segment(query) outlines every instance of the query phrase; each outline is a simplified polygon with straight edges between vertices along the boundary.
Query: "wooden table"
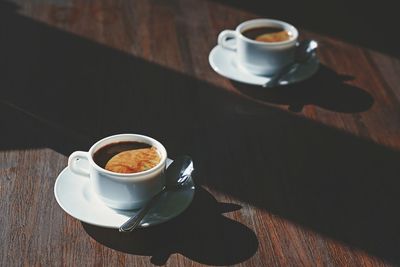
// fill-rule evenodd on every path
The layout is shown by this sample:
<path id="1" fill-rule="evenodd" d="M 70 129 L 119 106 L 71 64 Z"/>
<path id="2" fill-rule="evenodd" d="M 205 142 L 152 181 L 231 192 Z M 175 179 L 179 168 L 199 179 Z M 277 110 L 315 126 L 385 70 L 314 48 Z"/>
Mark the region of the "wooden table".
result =
<path id="1" fill-rule="evenodd" d="M 175 266 L 224 265 L 263 266 L 371 266 L 400 264 L 400 67 L 398 42 L 391 32 L 394 12 L 388 5 L 384 10 L 366 3 L 361 11 L 356 4 L 324 1 L 310 1 L 303 5 L 285 1 L 247 4 L 243 1 L 204 0 L 70 1 L 0 1 L 0 266 L 85 266 L 89 265 L 124 266 L 168 265 Z M 142 133 L 160 140 L 166 147 L 171 158 L 181 154 L 191 155 L 195 161 L 197 190 L 191 206 L 181 215 L 165 224 L 124 234 L 83 223 L 66 214 L 58 205 L 53 194 L 55 179 L 66 166 L 68 155 L 74 150 L 87 150 L 93 142 L 105 136 L 122 132 Z M 244 20 L 258 17 L 269 17 L 286 20 L 298 26 L 303 38 L 313 38 L 320 42 L 319 56 L 321 63 L 318 73 L 309 80 L 288 86 L 266 89 L 235 83 L 215 73 L 208 64 L 208 54 L 216 44 L 216 36 L 222 29 L 231 29 Z M 380 21 L 374 19 L 384 12 Z"/>

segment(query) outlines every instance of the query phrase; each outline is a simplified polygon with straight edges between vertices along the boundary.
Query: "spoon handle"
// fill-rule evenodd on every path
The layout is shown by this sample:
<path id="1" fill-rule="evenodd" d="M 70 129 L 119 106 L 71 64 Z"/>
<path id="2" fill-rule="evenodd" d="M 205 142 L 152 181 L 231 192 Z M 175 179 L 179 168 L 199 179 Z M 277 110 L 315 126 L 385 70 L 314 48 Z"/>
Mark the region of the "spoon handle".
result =
<path id="1" fill-rule="evenodd" d="M 263 87 L 272 87 L 278 85 L 281 79 L 286 75 L 292 72 L 299 67 L 300 64 L 297 62 L 295 62 L 283 68 L 279 73 L 274 76 L 272 76 L 270 80 L 263 85 Z"/>
<path id="2" fill-rule="evenodd" d="M 128 219 L 125 223 L 120 226 L 119 231 L 120 232 L 130 232 L 135 229 L 140 225 L 140 223 L 145 216 L 158 200 L 160 197 L 165 191 L 165 189 L 161 191 L 153 197 L 140 209 L 136 215 Z"/>

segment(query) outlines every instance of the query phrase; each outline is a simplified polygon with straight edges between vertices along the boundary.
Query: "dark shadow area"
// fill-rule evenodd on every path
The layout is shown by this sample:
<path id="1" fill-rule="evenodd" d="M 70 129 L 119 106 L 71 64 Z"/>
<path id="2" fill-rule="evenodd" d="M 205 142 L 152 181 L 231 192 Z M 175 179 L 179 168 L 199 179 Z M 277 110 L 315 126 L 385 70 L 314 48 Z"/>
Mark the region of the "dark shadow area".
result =
<path id="1" fill-rule="evenodd" d="M 315 75 L 309 79 L 298 83 L 272 88 L 263 88 L 259 86 L 253 86 L 236 82 L 232 82 L 240 92 L 253 98 L 268 103 L 273 104 L 288 105 L 289 110 L 294 111 L 301 111 L 305 105 L 314 105 L 332 111 L 346 113 L 353 113 L 367 111 L 372 105 L 374 101 L 372 96 L 366 91 L 360 88 L 346 84 L 345 82 L 353 79 L 352 77 L 340 75 L 322 64 Z"/>
<path id="2" fill-rule="evenodd" d="M 400 265 L 400 255 L 397 250 L 400 246 L 400 215 L 398 208 L 400 201 L 400 153 L 382 146 L 268 106 L 259 104 L 206 83 L 48 26 L 17 14 L 14 6 L 0 1 L 0 120 L 2 132 L 0 150 L 48 147 L 67 156 L 71 151 L 87 149 L 98 138 L 115 133 L 128 132 L 141 133 L 154 137 L 164 144 L 171 158 L 179 154 L 189 154 L 194 159 L 199 185 L 205 185 L 248 202 L 324 235 Z M 212 264 L 234 264 L 251 257 L 257 248 L 257 239 L 248 228 L 221 215 L 220 205 L 206 192 L 200 191 L 187 212 L 169 223 L 122 236 L 112 231 L 85 225 L 87 232 L 101 243 L 122 251 L 154 256 L 153 262 L 161 264 L 170 253 L 178 252 L 196 261 Z M 355 112 L 367 110 L 371 99 L 359 88 L 350 87 L 324 75 L 333 75 L 328 69 L 323 70 L 314 79 L 297 86 L 304 87 L 302 97 L 296 94 L 264 96 L 266 102 L 294 104 L 314 104 L 332 111 Z M 197 230 L 196 217 L 207 214 L 210 207 L 214 224 L 206 222 Z M 168 237 L 178 229 L 184 233 L 176 242 L 169 242 Z M 144 240 L 145 244 L 134 244 L 127 246 L 134 239 Z M 337 87 L 331 89 L 324 83 L 326 78 Z M 329 100 L 318 93 L 326 90 Z M 351 99 L 345 104 L 339 102 L 345 97 Z M 244 242 L 246 246 L 238 247 L 237 240 Z M 159 234 L 167 239 L 158 239 Z"/>
<path id="3" fill-rule="evenodd" d="M 247 227 L 226 217 L 222 214 L 240 209 L 239 205 L 217 202 L 215 198 L 208 192 L 198 186 L 192 203 L 186 211 L 174 219 L 170 221 L 160 225 L 148 228 L 138 229 L 130 233 L 120 233 L 115 229 L 101 228 L 83 223 L 83 227 L 90 236 L 100 243 L 113 249 L 127 253 L 138 255 L 146 255 L 151 256 L 151 262 L 156 265 L 162 265 L 166 264 L 169 256 L 175 253 L 179 253 L 190 259 L 203 264 L 225 266 L 240 263 L 251 257 L 256 252 L 258 245 L 258 240 L 254 233 Z"/>
<path id="4" fill-rule="evenodd" d="M 0 101 L 0 125 L 2 125 L 1 132 L 0 150 L 27 149 L 48 147 L 62 154 L 67 155 L 77 150 L 88 150 L 91 144 L 96 140 L 87 135 L 79 133 L 79 131 L 74 130 L 70 130 L 62 125 L 59 125 L 49 121 L 40 118 L 32 114 L 20 109 L 15 106 L 11 106 Z"/>
<path id="5" fill-rule="evenodd" d="M 348 42 L 385 53 L 400 58 L 400 40 L 394 33 L 397 29 L 397 11 L 394 1 L 385 0 L 377 2 L 373 1 L 340 0 L 336 1 L 316 1 L 318 0 L 304 1 L 287 0 L 279 1 L 270 1 L 210 0 L 209 1 L 218 3 L 254 13 L 259 17 L 273 18 L 287 21 L 295 25 L 299 28 L 315 32 L 324 35 L 341 39 Z M 234 27 L 237 25 L 228 25 Z"/>
<path id="6" fill-rule="evenodd" d="M 211 124 L 204 134 L 202 145 L 206 147 L 198 157 L 203 160 L 198 168 L 200 177 L 205 177 L 200 182 L 249 202 L 320 233 L 371 253 L 396 264 L 400 263 L 400 258 L 397 249 L 400 244 L 399 232 L 400 216 L 397 211 L 400 198 L 400 182 L 398 178 L 400 153 L 331 129 L 326 127 L 280 114 L 242 107 L 239 114 L 232 115 Z"/>

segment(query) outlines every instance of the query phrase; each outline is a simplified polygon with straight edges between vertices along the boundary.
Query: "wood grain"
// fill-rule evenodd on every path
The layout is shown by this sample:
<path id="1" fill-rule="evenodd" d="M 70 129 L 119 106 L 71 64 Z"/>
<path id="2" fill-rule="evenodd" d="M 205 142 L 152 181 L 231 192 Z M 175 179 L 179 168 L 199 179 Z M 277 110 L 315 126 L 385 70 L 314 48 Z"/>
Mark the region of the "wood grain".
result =
<path id="1" fill-rule="evenodd" d="M 259 2 L 212 0 L 179 0 L 83 1 L 61 0 L 57 1 L 0 1 L 0 262 L 0 266 L 147 266 L 156 265 L 179 266 L 227 265 L 244 266 L 387 266 L 400 264 L 399 206 L 400 140 L 400 65 L 397 41 L 388 34 L 392 29 L 386 16 L 374 24 L 366 18 L 370 15 L 390 14 L 390 7 L 365 5 L 361 12 L 354 3 L 311 1 L 303 6 L 287 1 L 269 2 L 267 9 Z M 84 150 L 101 137 L 120 132 L 132 132 L 150 135 L 165 144 L 171 159 L 180 154 L 190 154 L 195 160 L 197 190 L 192 204 L 183 214 L 165 224 L 124 234 L 79 222 L 63 212 L 54 198 L 53 189 L 57 174 L 66 167 L 68 155 L 75 150 Z M 270 17 L 287 20 L 299 27 L 301 38 L 315 38 L 319 43 L 320 70 L 310 79 L 300 83 L 268 90 L 233 82 L 214 73 L 208 63 L 208 54 L 215 45 L 218 33 L 224 29 L 232 29 L 242 21 L 258 17 Z M 354 34 L 361 24 L 375 32 L 382 42 L 373 41 L 365 30 Z M 335 24 L 331 22 L 336 16 L 342 19 Z M 322 12 L 307 11 L 312 6 Z"/>

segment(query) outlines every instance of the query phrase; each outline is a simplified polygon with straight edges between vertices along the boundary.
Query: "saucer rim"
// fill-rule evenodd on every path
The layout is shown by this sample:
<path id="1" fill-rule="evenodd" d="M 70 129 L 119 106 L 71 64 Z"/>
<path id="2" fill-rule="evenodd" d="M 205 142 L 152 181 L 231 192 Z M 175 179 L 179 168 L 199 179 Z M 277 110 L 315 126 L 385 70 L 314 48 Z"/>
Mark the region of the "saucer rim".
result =
<path id="1" fill-rule="evenodd" d="M 64 172 L 66 172 L 70 169 L 67 165 L 58 175 L 54 184 L 54 188 L 53 190 L 55 198 L 57 203 L 65 213 L 81 222 L 89 224 L 94 226 L 111 229 L 118 229 L 120 225 L 111 226 L 113 225 L 107 225 L 86 220 L 82 220 L 82 218 L 79 218 L 63 205 L 63 203 L 60 199 L 60 197 L 57 193 L 57 189 L 61 185 L 59 185 L 63 175 L 65 176 Z M 154 221 L 150 223 L 144 224 L 140 224 L 138 228 L 146 228 L 164 223 L 169 221 L 183 213 L 190 205 L 193 200 L 196 188 L 194 181 L 192 176 L 189 177 L 190 180 L 185 190 L 190 190 L 191 193 L 189 194 L 186 202 L 182 204 L 180 210 L 167 218 L 163 220 Z M 136 213 L 138 210 L 128 210 L 124 211 L 128 213 L 132 211 L 132 215 Z M 168 167 L 173 160 L 167 158 L 167 165 Z M 104 203 L 104 207 L 108 207 Z M 85 177 L 87 179 L 91 179 L 86 177 Z M 113 210 L 112 208 L 109 209 Z"/>
<path id="2" fill-rule="evenodd" d="M 260 82 L 252 81 L 240 79 L 237 78 L 233 75 L 227 75 L 221 71 L 215 62 L 214 58 L 216 53 L 218 53 L 218 50 L 223 49 L 220 45 L 215 45 L 212 49 L 209 54 L 208 60 L 211 67 L 216 73 L 224 77 L 234 81 L 250 85 L 259 86 L 262 88 L 268 88 L 279 87 L 294 84 L 308 79 L 314 75 L 318 70 L 320 66 L 318 55 L 316 53 L 312 56 L 312 60 L 314 65 L 314 69 L 307 75 L 303 78 L 295 81 L 284 83 L 286 84 L 279 84 L 275 86 L 264 86 L 272 77 L 256 75 L 239 69 L 238 66 L 235 66 L 236 71 L 259 79 L 263 79 L 266 81 Z M 233 51 L 224 51 L 228 54 L 233 54 Z M 230 59 L 233 57 L 231 56 L 228 58 Z M 228 63 L 231 64 L 233 63 Z"/>

